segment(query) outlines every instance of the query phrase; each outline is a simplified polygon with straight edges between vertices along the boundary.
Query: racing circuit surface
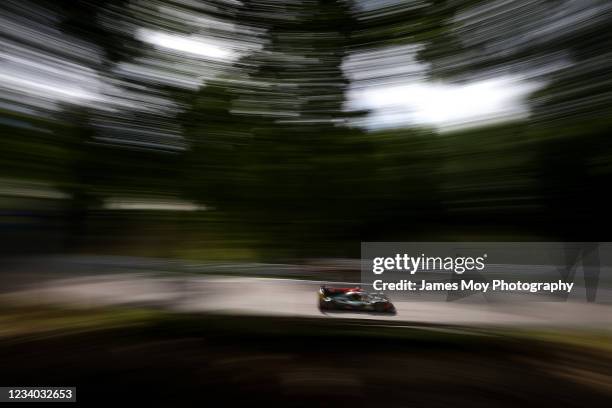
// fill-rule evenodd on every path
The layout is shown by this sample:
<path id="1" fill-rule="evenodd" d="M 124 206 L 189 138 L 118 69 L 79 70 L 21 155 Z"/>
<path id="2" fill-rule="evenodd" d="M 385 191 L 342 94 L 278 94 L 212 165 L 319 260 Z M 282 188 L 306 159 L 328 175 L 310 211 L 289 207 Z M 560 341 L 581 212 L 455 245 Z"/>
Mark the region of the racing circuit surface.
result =
<path id="1" fill-rule="evenodd" d="M 578 291 L 567 302 L 509 301 L 487 302 L 481 294 L 451 302 L 391 298 L 397 309 L 396 315 L 362 312 L 358 313 L 333 311 L 322 313 L 317 306 L 317 291 L 320 285 L 328 282 L 301 279 L 206 275 L 181 273 L 164 273 L 158 269 L 147 268 L 136 270 L 123 264 L 102 270 L 99 260 L 89 260 L 87 266 L 64 259 L 17 261 L 3 267 L 0 301 L 24 304 L 74 306 L 79 307 L 112 306 L 161 307 L 173 311 L 222 313 L 231 314 L 333 318 L 358 318 L 393 322 L 476 325 L 513 325 L 610 327 L 612 323 L 612 309 L 609 303 L 599 304 L 586 303 Z M 338 285 L 345 286 L 355 283 L 334 282 Z M 610 295 L 602 290 L 599 297 Z M 45 272 L 39 272 L 44 266 Z"/>
<path id="2" fill-rule="evenodd" d="M 608 334 L 612 321 L 609 303 L 587 304 L 579 294 L 566 302 L 524 302 L 513 300 L 491 303 L 478 295 L 452 302 L 395 300 L 397 315 L 318 311 L 317 292 L 322 281 L 292 278 L 189 273 L 163 261 L 60 257 L 0 261 L 0 305 L 3 316 L 0 340 L 0 359 L 7 368 L 0 375 L 3 384 L 69 384 L 77 386 L 79 402 L 109 406 L 118 400 L 133 406 L 200 406 L 204 400 L 208 405 L 243 406 L 245 401 L 258 406 L 345 406 L 368 407 L 372 406 L 481 407 L 566 407 L 605 406 L 611 391 Z M 255 267 L 257 275 L 273 270 L 275 266 Z M 245 265 L 235 265 L 228 269 L 244 273 Z"/>

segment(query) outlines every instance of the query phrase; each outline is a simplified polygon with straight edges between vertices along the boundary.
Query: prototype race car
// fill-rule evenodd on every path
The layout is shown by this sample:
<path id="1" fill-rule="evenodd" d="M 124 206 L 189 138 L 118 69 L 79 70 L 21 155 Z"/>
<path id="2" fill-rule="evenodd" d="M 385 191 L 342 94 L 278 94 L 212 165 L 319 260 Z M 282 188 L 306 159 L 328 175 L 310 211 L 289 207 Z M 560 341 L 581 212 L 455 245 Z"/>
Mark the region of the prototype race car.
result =
<path id="1" fill-rule="evenodd" d="M 319 308 L 322 310 L 344 310 L 367 311 L 372 311 L 382 313 L 395 313 L 395 308 L 392 302 L 384 294 L 378 293 L 366 293 L 360 287 L 342 288 L 331 288 L 324 285 L 320 287 L 318 294 L 319 298 Z"/>

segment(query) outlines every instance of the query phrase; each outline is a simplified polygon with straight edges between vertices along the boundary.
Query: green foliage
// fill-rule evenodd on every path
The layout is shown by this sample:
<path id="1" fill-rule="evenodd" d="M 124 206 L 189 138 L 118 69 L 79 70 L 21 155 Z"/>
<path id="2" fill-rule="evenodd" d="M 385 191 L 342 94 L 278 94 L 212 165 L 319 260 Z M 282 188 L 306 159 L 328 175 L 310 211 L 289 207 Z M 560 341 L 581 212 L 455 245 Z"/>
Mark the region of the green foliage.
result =
<path id="1" fill-rule="evenodd" d="M 92 212 L 106 198 L 113 196 L 176 197 L 206 205 L 211 211 L 197 214 L 178 229 L 197 242 L 223 241 L 253 247 L 258 253 L 291 256 L 355 254 L 360 240 L 440 238 L 468 226 L 476 231 L 512 229 L 569 239 L 579 231 L 609 224 L 606 201 L 599 196 L 612 177 L 612 148 L 609 138 L 611 88 L 609 50 L 612 44 L 609 30 L 602 29 L 608 17 L 536 41 L 499 49 L 506 38 L 520 39 L 525 27 L 546 17 L 546 10 L 533 2 L 526 2 L 533 12 L 523 17 L 521 8 L 488 14 L 466 26 L 465 12 L 488 4 L 482 1 L 435 1 L 393 6 L 382 12 L 355 12 L 355 5 L 345 1 L 244 1 L 232 8 L 223 2 L 208 2 L 211 15 L 261 30 L 263 48 L 246 54 L 215 79 L 192 91 L 137 78 L 117 80 L 117 63 L 135 61 L 151 50 L 134 36 L 137 26 L 190 32 L 176 20 L 125 0 L 42 2 L 58 15 L 61 31 L 100 50 L 101 61 L 75 59 L 124 90 L 137 90 L 146 96 L 165 96 L 180 108 L 180 115 L 138 114 L 65 104 L 59 114 L 33 115 L 2 111 L 0 163 L 4 177 L 45 180 L 73 198 L 65 205 L 70 232 L 77 240 Z M 405 44 L 420 44 L 419 60 L 428 64 L 431 78 L 467 80 L 504 72 L 508 66 L 537 70 L 554 55 L 566 55 L 573 63 L 534 77 L 546 84 L 529 98 L 533 115 L 525 121 L 438 134 L 432 129 L 410 128 L 367 132 L 351 124 L 368 113 L 346 111 L 348 81 L 341 64 L 351 52 Z M 144 145 L 126 130 L 129 126 L 161 133 L 177 127 L 181 142 L 176 149 Z M 123 144 L 101 139 L 99 123 L 118 125 Z M 180 3 L 181 12 L 196 13 L 198 6 Z M 511 26 L 499 15 L 525 23 Z M 179 72 L 183 63 L 163 61 Z"/>

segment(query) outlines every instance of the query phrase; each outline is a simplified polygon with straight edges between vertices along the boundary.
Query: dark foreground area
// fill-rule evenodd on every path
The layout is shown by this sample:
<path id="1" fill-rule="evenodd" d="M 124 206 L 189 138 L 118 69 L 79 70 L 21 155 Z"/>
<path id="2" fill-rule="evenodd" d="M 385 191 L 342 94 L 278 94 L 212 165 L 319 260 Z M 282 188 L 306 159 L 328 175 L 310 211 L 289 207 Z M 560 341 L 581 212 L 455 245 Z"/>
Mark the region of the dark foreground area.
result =
<path id="1" fill-rule="evenodd" d="M 606 349 L 532 338 L 487 330 L 442 326 L 380 326 L 360 320 L 304 319 L 161 314 L 127 321 L 116 321 L 100 315 L 91 317 L 100 323 L 93 328 L 86 325 L 74 325 L 69 329 L 22 332 L 3 337 L 0 344 L 0 385 L 77 386 L 77 401 L 83 405 L 113 405 L 121 402 L 136 406 L 258 406 L 376 406 L 479 407 L 502 406 L 605 406 L 611 398 L 612 359 Z"/>

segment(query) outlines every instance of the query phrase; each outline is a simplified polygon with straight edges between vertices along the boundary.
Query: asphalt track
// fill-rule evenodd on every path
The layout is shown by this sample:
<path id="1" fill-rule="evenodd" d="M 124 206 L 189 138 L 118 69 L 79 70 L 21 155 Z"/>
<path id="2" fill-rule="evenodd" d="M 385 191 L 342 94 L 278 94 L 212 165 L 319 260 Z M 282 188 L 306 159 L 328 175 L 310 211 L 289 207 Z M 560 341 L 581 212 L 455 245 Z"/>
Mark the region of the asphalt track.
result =
<path id="1" fill-rule="evenodd" d="M 116 306 L 155 307 L 184 312 L 209 312 L 213 313 L 315 317 L 331 319 L 367 319 L 392 323 L 490 326 L 588 327 L 609 329 L 612 325 L 612 305 L 586 303 L 578 294 L 576 299 L 562 302 L 527 302 L 512 300 L 501 302 L 488 302 L 477 296 L 453 302 L 418 300 L 393 300 L 398 312 L 394 315 L 371 313 L 331 312 L 322 313 L 317 306 L 317 288 L 324 282 L 311 280 L 227 276 L 163 275 L 142 272 L 138 273 L 102 274 L 73 277 L 62 277 L 32 282 L 4 291 L 0 296 L 0 302 L 7 304 L 32 304 L 42 306 L 52 305 L 76 307 Z"/>

